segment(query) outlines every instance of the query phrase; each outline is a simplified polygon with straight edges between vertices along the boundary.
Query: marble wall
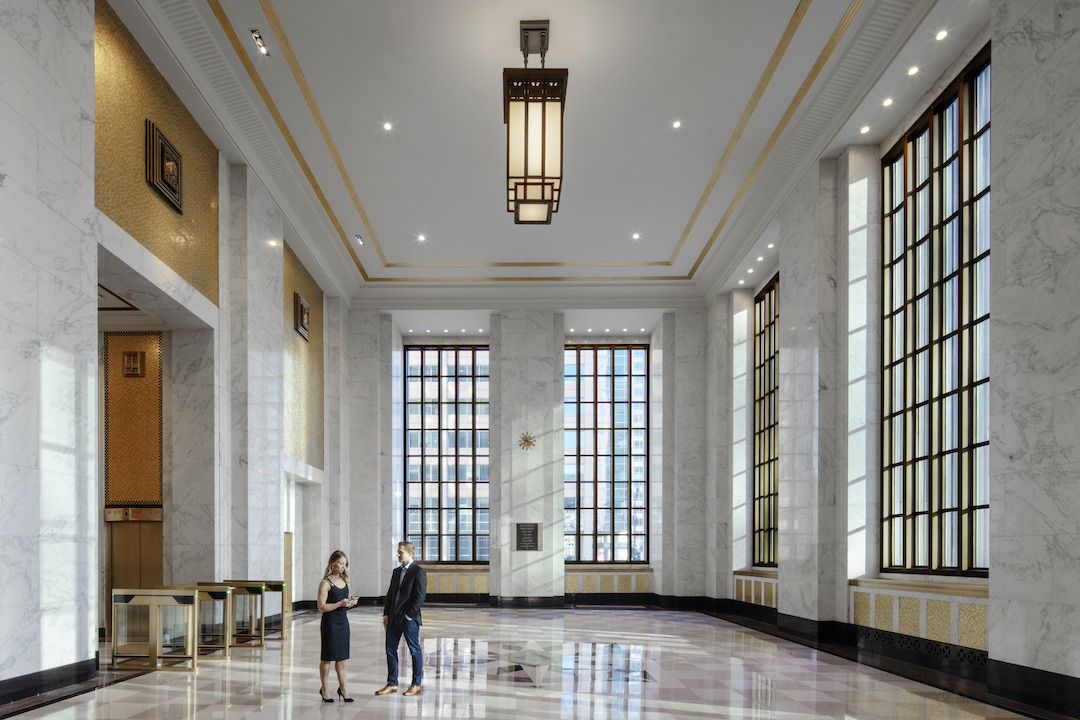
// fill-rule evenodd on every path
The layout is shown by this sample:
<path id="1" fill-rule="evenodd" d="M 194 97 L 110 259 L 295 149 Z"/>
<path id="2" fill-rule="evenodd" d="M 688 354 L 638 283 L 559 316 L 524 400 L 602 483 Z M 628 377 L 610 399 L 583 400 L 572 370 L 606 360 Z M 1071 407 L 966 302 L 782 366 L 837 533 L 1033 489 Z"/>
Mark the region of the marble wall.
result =
<path id="1" fill-rule="evenodd" d="M 233 522 L 231 574 L 244 578 L 267 579 L 281 577 L 283 571 L 282 468 L 283 442 L 283 344 L 281 301 L 284 289 L 282 252 L 283 248 L 284 217 L 263 185 L 246 166 L 232 165 L 229 170 L 231 223 L 230 230 L 231 376 L 232 406 L 232 464 L 230 469 Z"/>
<path id="2" fill-rule="evenodd" d="M 94 170 L 93 5 L 86 1 L 5 4 L 0 10 L 0 232 L 0 287 L 4 287 L 5 311 L 0 319 L 0 574 L 0 681 L 94 659 L 97 649 L 98 517 L 97 480 L 97 335 L 96 320 L 97 245 L 94 235 L 93 176 Z"/>
<path id="3" fill-rule="evenodd" d="M 779 331 L 779 498 L 778 517 L 779 613 L 813 620 L 837 620 L 836 587 L 840 549 L 836 540 L 836 489 L 838 469 L 836 465 L 836 170 L 836 161 L 822 160 L 810 169 L 778 213 L 781 256 L 779 303 L 782 315 Z"/>
<path id="4" fill-rule="evenodd" d="M 992 115 L 991 444 L 991 551 L 988 638 L 990 659 L 1080 677 L 1080 445 L 1080 242 L 1080 4 L 1050 0 L 1019 3 L 996 0 L 992 5 Z"/>
<path id="5" fill-rule="evenodd" d="M 705 517 L 704 546 L 719 550 L 705 554 L 704 595 L 708 597 L 731 597 L 731 571 L 742 564 L 734 565 L 732 529 L 733 485 L 725 479 L 733 477 L 732 468 L 737 447 L 724 441 L 733 437 L 734 414 L 730 411 L 734 403 L 732 376 L 733 362 L 731 343 L 734 320 L 732 311 L 733 299 L 731 295 L 715 296 L 708 306 L 705 315 L 704 412 L 706 421 L 701 446 L 705 452 L 704 462 L 705 480 L 703 484 Z"/>

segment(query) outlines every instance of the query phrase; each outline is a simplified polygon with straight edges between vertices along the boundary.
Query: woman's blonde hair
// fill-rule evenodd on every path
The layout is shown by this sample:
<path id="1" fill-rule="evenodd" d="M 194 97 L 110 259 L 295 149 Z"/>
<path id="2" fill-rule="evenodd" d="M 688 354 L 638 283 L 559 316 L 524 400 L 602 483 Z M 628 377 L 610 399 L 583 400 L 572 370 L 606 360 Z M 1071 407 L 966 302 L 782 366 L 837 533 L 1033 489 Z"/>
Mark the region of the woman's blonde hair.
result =
<path id="1" fill-rule="evenodd" d="M 329 578 L 333 573 L 333 567 L 339 560 L 343 558 L 346 564 L 346 568 L 341 574 L 342 579 L 347 583 L 348 581 L 348 566 L 349 562 L 347 557 L 343 551 L 337 550 L 332 553 L 330 557 L 324 573 L 324 578 Z"/>

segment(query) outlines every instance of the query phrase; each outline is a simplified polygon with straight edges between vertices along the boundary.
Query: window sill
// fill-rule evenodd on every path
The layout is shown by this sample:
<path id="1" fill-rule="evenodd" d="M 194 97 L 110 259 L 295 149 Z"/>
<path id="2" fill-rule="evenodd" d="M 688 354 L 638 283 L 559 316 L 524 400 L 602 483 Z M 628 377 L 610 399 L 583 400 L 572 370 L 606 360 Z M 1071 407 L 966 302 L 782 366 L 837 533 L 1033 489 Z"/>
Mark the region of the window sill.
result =
<path id="1" fill-rule="evenodd" d="M 648 565 L 644 565 L 636 563 L 631 564 L 617 563 L 566 563 L 564 573 L 585 572 L 608 572 L 631 573 L 651 573 L 653 569 Z"/>
<path id="2" fill-rule="evenodd" d="M 947 595 L 978 598 L 988 598 L 988 583 L 959 583 L 886 578 L 862 578 L 849 580 L 849 584 L 854 587 L 860 587 L 873 589 Z"/>
<path id="3" fill-rule="evenodd" d="M 733 575 L 739 577 L 749 577 L 773 579 L 774 580 L 778 579 L 778 570 L 759 568 L 747 568 L 745 569 L 737 570 L 733 572 Z"/>

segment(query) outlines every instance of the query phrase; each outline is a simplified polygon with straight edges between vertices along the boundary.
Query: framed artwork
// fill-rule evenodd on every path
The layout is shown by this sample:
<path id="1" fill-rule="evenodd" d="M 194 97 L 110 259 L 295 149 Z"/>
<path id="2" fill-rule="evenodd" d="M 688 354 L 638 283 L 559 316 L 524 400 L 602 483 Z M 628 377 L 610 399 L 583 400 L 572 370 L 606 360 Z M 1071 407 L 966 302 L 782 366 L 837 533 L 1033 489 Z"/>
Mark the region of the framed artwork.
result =
<path id="1" fill-rule="evenodd" d="M 309 305 L 300 294 L 294 292 L 294 323 L 296 331 L 307 341 L 309 340 L 310 312 Z"/>
<path id="2" fill-rule="evenodd" d="M 124 377 L 145 377 L 145 351 L 123 351 L 122 356 L 123 367 L 122 369 Z"/>
<path id="3" fill-rule="evenodd" d="M 145 119 L 146 135 L 146 181 L 159 192 L 176 210 L 182 214 L 182 156 L 151 120 Z"/>

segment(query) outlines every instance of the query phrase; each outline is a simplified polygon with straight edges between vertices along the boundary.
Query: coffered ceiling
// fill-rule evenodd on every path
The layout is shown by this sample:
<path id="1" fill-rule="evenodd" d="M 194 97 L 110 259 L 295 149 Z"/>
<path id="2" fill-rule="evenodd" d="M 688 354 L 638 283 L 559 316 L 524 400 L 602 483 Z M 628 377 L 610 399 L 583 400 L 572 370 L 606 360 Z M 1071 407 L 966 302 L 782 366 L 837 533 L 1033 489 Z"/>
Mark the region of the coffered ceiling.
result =
<path id="1" fill-rule="evenodd" d="M 845 145 L 881 142 L 986 21 L 986 0 L 531 0 L 114 0 L 112 4 L 212 138 L 233 161 L 249 163 L 284 210 L 290 227 L 286 239 L 327 291 L 358 307 L 483 309 L 528 304 L 572 308 L 632 307 L 659 308 L 699 303 L 712 293 L 733 287 L 750 262 L 766 272 L 778 262 L 770 223 L 780 203 L 814 160 Z M 516 226 L 506 208 L 502 68 L 522 66 L 517 27 L 525 19 L 550 19 L 549 67 L 567 67 L 563 196 L 550 226 Z M 891 111 L 881 106 L 882 94 L 905 99 Z M 251 39 L 256 28 L 270 52 L 264 57 Z M 915 77 L 902 71 L 910 61 L 923 68 Z M 932 40 L 938 29 L 949 29 L 947 43 Z"/>

